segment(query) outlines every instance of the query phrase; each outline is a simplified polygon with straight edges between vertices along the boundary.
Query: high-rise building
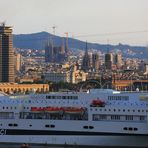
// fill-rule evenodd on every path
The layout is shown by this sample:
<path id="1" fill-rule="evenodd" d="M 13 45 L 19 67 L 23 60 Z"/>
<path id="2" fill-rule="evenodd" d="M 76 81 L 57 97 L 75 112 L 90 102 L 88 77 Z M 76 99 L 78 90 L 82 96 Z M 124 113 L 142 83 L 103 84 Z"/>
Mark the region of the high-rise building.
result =
<path id="1" fill-rule="evenodd" d="M 113 69 L 112 68 L 113 59 L 113 55 L 111 53 L 107 53 L 106 55 L 105 53 L 105 68 L 109 70 Z"/>
<path id="2" fill-rule="evenodd" d="M 14 53 L 12 37 L 12 28 L 8 26 L 5 26 L 5 24 L 2 24 L 0 27 L 0 82 L 14 82 Z"/>
<path id="3" fill-rule="evenodd" d="M 115 64 L 119 67 L 123 66 L 122 65 L 122 54 L 121 53 L 117 53 L 115 56 Z"/>
<path id="4" fill-rule="evenodd" d="M 93 53 L 95 54 L 92 54 L 92 67 L 95 72 L 98 72 L 99 68 L 99 55 L 97 53 Z"/>
<path id="5" fill-rule="evenodd" d="M 86 50 L 83 58 L 82 63 L 81 69 L 85 71 L 85 72 L 90 70 L 91 67 L 89 53 L 88 55 L 87 42 L 86 44 Z"/>

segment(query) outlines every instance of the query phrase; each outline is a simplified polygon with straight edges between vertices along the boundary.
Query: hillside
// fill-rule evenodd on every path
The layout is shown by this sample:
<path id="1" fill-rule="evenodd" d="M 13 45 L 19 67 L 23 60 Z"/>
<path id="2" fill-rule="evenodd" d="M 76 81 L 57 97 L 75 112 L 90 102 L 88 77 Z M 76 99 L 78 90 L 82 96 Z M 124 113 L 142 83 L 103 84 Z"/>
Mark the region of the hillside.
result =
<path id="1" fill-rule="evenodd" d="M 13 41 L 14 47 L 18 48 L 29 49 L 44 49 L 44 48 L 46 41 L 52 37 L 53 40 L 55 45 L 61 45 L 63 41 L 63 38 L 58 36 L 55 36 L 49 33 L 45 32 L 38 32 L 40 33 L 26 34 L 13 35 Z M 143 58 L 147 58 L 148 56 L 148 49 L 145 48 L 147 47 L 133 46 L 120 44 L 116 45 L 107 45 L 92 43 L 88 43 L 88 48 L 91 48 L 99 50 L 106 52 L 108 51 L 106 50 L 122 50 L 122 51 L 126 57 Z M 82 41 L 75 39 L 69 38 L 68 40 L 69 48 L 84 49 L 85 49 L 85 45 L 86 43 Z"/>

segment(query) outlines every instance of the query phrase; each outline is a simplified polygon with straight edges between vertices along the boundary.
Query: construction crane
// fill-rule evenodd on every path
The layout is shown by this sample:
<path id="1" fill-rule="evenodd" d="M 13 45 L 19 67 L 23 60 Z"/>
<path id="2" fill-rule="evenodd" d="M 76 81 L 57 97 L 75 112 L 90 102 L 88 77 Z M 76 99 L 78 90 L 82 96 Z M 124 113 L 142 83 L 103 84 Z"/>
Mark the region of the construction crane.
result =
<path id="1" fill-rule="evenodd" d="M 68 32 L 65 32 L 66 36 L 66 52 L 68 52 Z"/>

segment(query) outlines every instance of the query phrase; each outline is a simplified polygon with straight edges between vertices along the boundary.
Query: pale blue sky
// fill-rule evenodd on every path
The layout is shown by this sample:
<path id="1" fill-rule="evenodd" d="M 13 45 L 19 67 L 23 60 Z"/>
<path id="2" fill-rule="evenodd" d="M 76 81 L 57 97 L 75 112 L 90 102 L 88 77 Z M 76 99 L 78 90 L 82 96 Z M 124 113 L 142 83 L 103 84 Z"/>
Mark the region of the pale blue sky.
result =
<path id="1" fill-rule="evenodd" d="M 15 34 L 30 33 L 44 31 L 53 32 L 52 27 L 53 25 L 57 26 L 56 31 L 57 35 L 65 36 L 64 32 L 69 32 L 69 36 L 75 36 L 93 34 L 101 34 L 121 32 L 129 32 L 142 31 L 146 30 L 147 32 L 143 33 L 136 33 L 115 35 L 95 36 L 80 37 L 77 39 L 87 40 L 90 42 L 107 43 L 107 39 L 112 44 L 116 44 L 120 42 L 125 43 L 139 45 L 145 45 L 148 40 L 148 0 L 0 0 L 0 21 L 6 21 L 7 25 L 13 25 L 13 31 Z"/>

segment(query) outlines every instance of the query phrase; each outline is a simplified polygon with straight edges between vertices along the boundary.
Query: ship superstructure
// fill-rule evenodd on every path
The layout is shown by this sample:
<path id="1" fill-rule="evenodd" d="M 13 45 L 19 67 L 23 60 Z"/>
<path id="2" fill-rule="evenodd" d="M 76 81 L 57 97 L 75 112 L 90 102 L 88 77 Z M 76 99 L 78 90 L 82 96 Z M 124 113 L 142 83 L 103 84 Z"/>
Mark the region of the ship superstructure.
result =
<path id="1" fill-rule="evenodd" d="M 63 92 L 43 94 L 31 94 L 27 96 L 10 96 L 0 95 L 0 142 L 19 143 L 45 144 L 60 145 L 65 145 L 63 144 L 72 145 L 97 146 L 133 146 L 148 147 L 148 92 L 122 92 L 106 89 L 92 89 L 87 92 Z"/>

